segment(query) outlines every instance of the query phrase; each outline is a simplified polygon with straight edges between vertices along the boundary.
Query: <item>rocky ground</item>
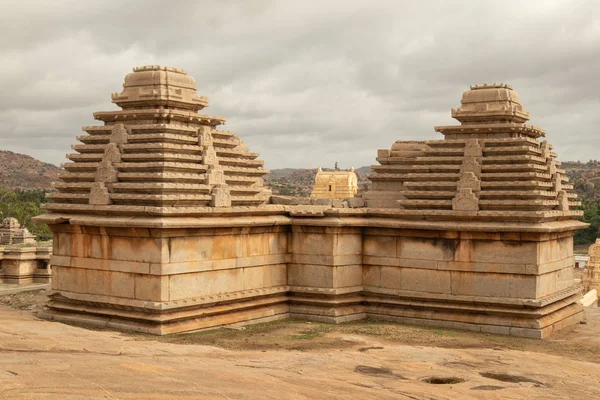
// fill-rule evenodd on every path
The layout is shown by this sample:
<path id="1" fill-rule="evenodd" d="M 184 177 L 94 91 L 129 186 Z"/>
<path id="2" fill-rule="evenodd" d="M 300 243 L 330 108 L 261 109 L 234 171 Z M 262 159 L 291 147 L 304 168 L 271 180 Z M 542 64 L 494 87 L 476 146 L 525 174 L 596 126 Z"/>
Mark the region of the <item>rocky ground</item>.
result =
<path id="1" fill-rule="evenodd" d="M 588 308 L 588 323 L 565 330 L 544 341 L 540 341 L 376 322 L 331 325 L 292 320 L 251 326 L 241 329 L 220 329 L 196 333 L 161 337 L 94 330 L 36 319 L 35 313 L 45 302 L 45 292 L 31 292 L 0 297 L 0 399 L 366 399 L 600 399 L 600 307 Z"/>

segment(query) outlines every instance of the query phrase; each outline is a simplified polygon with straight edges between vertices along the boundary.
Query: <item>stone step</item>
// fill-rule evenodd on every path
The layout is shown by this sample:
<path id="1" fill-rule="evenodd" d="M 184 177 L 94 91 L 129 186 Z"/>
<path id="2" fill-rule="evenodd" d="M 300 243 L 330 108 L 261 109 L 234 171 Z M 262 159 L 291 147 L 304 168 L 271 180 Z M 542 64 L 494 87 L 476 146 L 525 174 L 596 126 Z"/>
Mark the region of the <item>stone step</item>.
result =
<path id="1" fill-rule="evenodd" d="M 179 145 L 189 145 L 198 146 L 198 140 L 197 136 L 192 136 L 179 134 L 169 133 L 136 133 L 128 136 L 127 140 L 128 144 L 145 143 L 165 143 Z"/>
<path id="2" fill-rule="evenodd" d="M 546 165 L 546 159 L 542 157 L 531 155 L 508 155 L 504 156 L 487 156 L 482 158 L 482 165 L 493 164 L 512 164 L 531 163 L 543 165 Z"/>
<path id="3" fill-rule="evenodd" d="M 202 163 L 203 156 L 199 154 L 168 153 L 146 153 L 128 154 L 126 153 L 121 156 L 122 160 L 126 162 L 150 162 L 154 161 L 177 162 L 197 163 L 198 164 Z"/>
<path id="4" fill-rule="evenodd" d="M 456 147 L 458 148 L 450 147 L 440 147 L 438 148 L 437 148 L 425 151 L 425 155 L 428 156 L 444 156 L 455 155 L 460 156 L 464 155 L 464 147 Z"/>
<path id="5" fill-rule="evenodd" d="M 452 200 L 438 200 L 420 199 L 418 200 L 397 200 L 396 203 L 404 208 L 432 209 L 452 209 Z"/>
<path id="6" fill-rule="evenodd" d="M 64 173 L 59 174 L 59 179 L 68 182 L 93 182 L 95 179 L 95 172 L 91 173 L 68 172 Z"/>
<path id="7" fill-rule="evenodd" d="M 216 148 L 234 148 L 238 146 L 239 146 L 240 142 L 238 138 L 234 137 L 226 139 L 222 138 L 218 137 L 220 138 L 213 138 L 213 146 Z"/>
<path id="8" fill-rule="evenodd" d="M 559 200 L 541 200 L 537 199 L 517 200 L 483 200 L 479 199 L 479 205 L 480 209 L 485 210 L 511 210 L 511 209 L 524 211 L 527 210 L 551 210 L 557 207 L 559 204 Z"/>
<path id="9" fill-rule="evenodd" d="M 84 153 L 102 153 L 104 152 L 106 148 L 106 144 L 78 144 L 74 145 L 71 145 L 71 148 L 79 153 L 83 154 Z"/>
<path id="10" fill-rule="evenodd" d="M 99 165 L 99 162 L 73 162 L 71 163 L 65 163 L 61 164 L 61 167 L 70 172 L 90 172 L 95 173 Z"/>
<path id="11" fill-rule="evenodd" d="M 232 206 L 256 206 L 264 203 L 266 199 L 259 198 L 252 196 L 238 196 L 232 195 L 231 200 Z"/>
<path id="12" fill-rule="evenodd" d="M 114 204 L 121 205 L 147 205 L 173 207 L 202 206 L 206 205 L 211 199 L 211 195 L 189 194 L 129 194 L 111 193 L 110 198 Z"/>
<path id="13" fill-rule="evenodd" d="M 192 172 L 207 171 L 208 167 L 201 164 L 177 162 L 123 162 L 114 164 L 120 172 L 126 172 L 133 171 L 137 172 L 141 171 L 148 172 Z"/>
<path id="14" fill-rule="evenodd" d="M 462 154 L 456 156 L 444 157 L 431 156 L 427 157 L 378 157 L 377 160 L 380 164 L 385 165 L 432 165 L 445 164 L 447 165 L 462 164 L 463 160 Z M 379 167 L 378 164 L 370 167 L 372 168 Z"/>
<path id="15" fill-rule="evenodd" d="M 532 172 L 496 173 L 492 173 L 486 172 L 482 173 L 480 179 L 483 181 L 507 181 L 528 180 L 533 179 L 547 181 L 551 180 L 552 176 L 548 173 Z"/>
<path id="16" fill-rule="evenodd" d="M 188 194 L 197 193 L 210 194 L 211 187 L 207 185 L 185 183 L 163 182 L 145 182 L 141 183 L 125 182 L 119 182 L 112 184 L 114 193 L 126 193 L 139 192 L 151 194 Z"/>
<path id="17" fill-rule="evenodd" d="M 479 195 L 479 199 L 484 199 L 505 198 L 509 197 L 515 199 L 545 199 L 549 198 L 554 199 L 556 198 L 557 194 L 556 192 L 540 190 L 482 190 Z"/>
<path id="18" fill-rule="evenodd" d="M 223 169 L 226 175 L 239 175 L 262 176 L 268 174 L 270 171 L 262 168 L 243 168 L 243 167 L 224 165 Z"/>
<path id="19" fill-rule="evenodd" d="M 522 163 L 520 164 L 502 164 L 498 165 L 494 164 L 483 164 L 481 168 L 483 173 L 488 172 L 494 173 L 507 172 L 519 171 L 530 172 L 548 172 L 548 166 L 531 163 Z"/>
<path id="20" fill-rule="evenodd" d="M 193 145 L 189 145 L 165 143 L 141 143 L 137 144 L 126 144 L 122 145 L 123 152 L 124 154 L 131 153 L 141 153 L 170 152 L 174 152 L 182 154 L 202 154 L 203 148 L 197 144 Z"/>
<path id="21" fill-rule="evenodd" d="M 133 153 L 121 155 L 122 161 L 127 162 L 142 162 L 163 161 L 180 162 L 201 163 L 203 159 L 202 155 L 183 154 L 174 152 L 176 153 L 141 153 L 137 154 Z M 67 154 L 67 158 L 75 162 L 101 162 L 103 158 L 103 153 L 86 153 L 82 154 L 73 153 Z"/>
<path id="22" fill-rule="evenodd" d="M 172 172 L 152 172 L 130 173 L 125 173 L 119 172 L 118 177 L 119 181 L 128 182 L 145 182 L 154 181 L 178 183 L 189 183 L 198 184 L 206 181 L 206 174 L 199 174 L 195 173 L 191 174 Z"/>
<path id="23" fill-rule="evenodd" d="M 108 144 L 110 141 L 110 133 L 109 133 L 105 135 L 98 135 L 100 134 L 92 135 L 81 135 L 76 137 L 77 140 L 85 144 Z"/>
<path id="24" fill-rule="evenodd" d="M 408 199 L 452 199 L 456 194 L 456 190 L 447 191 L 431 190 L 415 190 L 413 191 L 402 191 L 401 194 Z"/>
<path id="25" fill-rule="evenodd" d="M 135 121 L 145 121 L 152 120 L 160 124 L 166 123 L 165 121 L 177 121 L 185 123 L 193 123 L 210 126 L 217 126 L 225 123 L 225 118 L 221 117 L 199 114 L 195 112 L 176 109 L 156 109 L 146 109 L 126 110 L 114 111 L 96 112 L 93 114 L 95 119 L 108 123 L 115 123 Z"/>
<path id="26" fill-rule="evenodd" d="M 381 173 L 371 174 L 367 175 L 367 178 L 372 181 L 410 181 L 441 181 L 439 182 L 448 181 L 457 181 L 460 175 L 457 171 L 457 173 L 411 173 L 403 174 Z"/>
<path id="27" fill-rule="evenodd" d="M 491 147 L 484 147 L 483 152 L 484 156 L 499 155 L 519 154 L 539 156 L 543 152 L 537 147 L 531 146 L 525 145 L 527 146 L 513 146 Z"/>
<path id="28" fill-rule="evenodd" d="M 234 184 L 238 186 L 245 186 L 243 185 L 249 186 L 254 185 L 257 181 L 258 177 L 253 177 L 238 175 L 225 175 L 225 180 L 228 185 Z"/>
<path id="29" fill-rule="evenodd" d="M 484 189 L 496 188 L 497 189 L 505 189 L 505 188 L 513 190 L 516 188 L 535 189 L 552 188 L 553 186 L 552 182 L 534 180 L 512 181 L 504 181 L 499 180 L 495 181 L 485 181 L 481 182 L 481 188 Z"/>
<path id="30" fill-rule="evenodd" d="M 49 199 L 63 203 L 85 204 L 89 203 L 89 190 L 88 193 L 47 193 L 46 196 Z"/>
<path id="31" fill-rule="evenodd" d="M 90 190 L 93 185 L 92 181 L 87 182 L 54 182 L 52 186 L 56 189 L 63 193 L 72 192 L 70 193 L 76 192 L 87 193 L 88 195 Z"/>
<path id="32" fill-rule="evenodd" d="M 219 165 L 228 166 L 237 166 L 247 168 L 257 167 L 261 167 L 265 164 L 263 160 L 254 160 L 239 158 L 219 157 Z"/>
<path id="33" fill-rule="evenodd" d="M 164 124 L 145 124 L 127 125 L 127 129 L 133 133 L 174 133 L 197 137 L 198 129 L 184 125 L 178 124 Z M 85 126 L 81 129 L 91 135 L 110 135 L 114 125 L 105 125 L 103 126 Z"/>
<path id="34" fill-rule="evenodd" d="M 231 194 L 237 196 L 249 196 L 254 195 L 260 193 L 265 189 L 261 187 L 236 186 L 228 186 L 228 190 L 229 189 Z"/>
<path id="35" fill-rule="evenodd" d="M 235 137 L 235 136 L 234 132 L 225 130 L 218 130 L 216 129 L 212 131 L 212 134 L 213 138 L 220 138 L 225 139 L 233 137 Z"/>
<path id="36" fill-rule="evenodd" d="M 231 149 L 215 148 L 218 157 L 220 157 L 241 158 L 253 160 L 257 158 L 259 155 L 259 153 L 247 152 Z"/>
<path id="37" fill-rule="evenodd" d="M 446 164 L 424 165 L 420 165 L 416 164 L 410 165 L 387 165 L 373 166 L 372 168 L 374 172 L 379 173 L 401 173 L 422 172 L 441 173 L 448 172 L 452 172 L 460 170 L 462 164 Z"/>

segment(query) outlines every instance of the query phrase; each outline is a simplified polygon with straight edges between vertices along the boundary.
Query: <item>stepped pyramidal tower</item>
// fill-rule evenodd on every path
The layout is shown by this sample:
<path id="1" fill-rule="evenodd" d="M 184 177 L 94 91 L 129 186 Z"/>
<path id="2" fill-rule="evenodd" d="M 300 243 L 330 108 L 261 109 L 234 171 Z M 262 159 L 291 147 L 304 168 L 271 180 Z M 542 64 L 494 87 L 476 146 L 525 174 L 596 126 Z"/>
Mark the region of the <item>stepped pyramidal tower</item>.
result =
<path id="1" fill-rule="evenodd" d="M 518 94 L 507 84 L 485 84 L 473 86 L 463 94 L 461 107 L 452 111 L 452 117 L 462 123 L 457 126 L 439 126 L 434 129 L 444 135 L 444 140 L 431 140 L 420 142 L 397 141 L 389 150 L 380 150 L 377 159 L 381 164 L 372 167 L 374 172 L 369 178 L 373 182 L 372 191 L 366 196 L 368 207 L 387 207 L 403 209 L 408 214 L 415 211 L 424 215 L 454 217 L 465 215 L 492 220 L 527 220 L 544 221 L 579 217 L 583 212 L 574 209 L 579 204 L 564 171 L 547 141 L 540 140 L 546 135 L 542 129 L 525 124 L 529 119 L 529 113 L 522 107 Z"/>
<path id="2" fill-rule="evenodd" d="M 103 122 L 105 126 L 87 126 L 82 129 L 88 134 L 76 137 L 82 143 L 72 146 L 76 153 L 66 155 L 72 161 L 62 165 L 66 172 L 60 176 L 61 182 L 54 184 L 59 193 L 49 195 L 54 201 L 47 210 L 55 211 L 134 214 L 170 215 L 189 212 L 186 207 L 204 207 L 257 206 L 267 203 L 270 193 L 263 185 L 262 176 L 269 172 L 263 168 L 263 160 L 257 160 L 258 154 L 250 152 L 242 140 L 229 131 L 216 129 L 226 122 L 224 118 L 198 114 L 208 103 L 208 99 L 197 95 L 195 80 L 180 69 L 169 67 L 143 66 L 126 76 L 122 92 L 113 94 L 111 100 L 123 110 L 94 113 L 94 118 Z"/>

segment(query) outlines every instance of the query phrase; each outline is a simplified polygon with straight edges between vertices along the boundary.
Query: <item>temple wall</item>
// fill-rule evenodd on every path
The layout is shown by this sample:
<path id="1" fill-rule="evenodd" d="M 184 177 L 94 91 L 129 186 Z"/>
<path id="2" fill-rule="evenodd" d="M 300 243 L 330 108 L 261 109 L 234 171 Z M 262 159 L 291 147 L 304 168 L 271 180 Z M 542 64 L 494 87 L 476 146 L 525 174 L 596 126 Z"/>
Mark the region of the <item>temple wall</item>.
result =
<path id="1" fill-rule="evenodd" d="M 233 323 L 259 321 L 269 318 L 290 317 L 336 323 L 361 319 L 369 317 L 531 337 L 546 337 L 566 318 L 576 318 L 580 313 L 574 305 L 564 316 L 554 308 L 549 311 L 547 298 L 576 296 L 577 290 L 573 283 L 572 233 L 492 233 L 488 232 L 348 226 L 328 218 L 316 222 L 290 218 L 287 224 L 260 226 L 169 229 L 100 228 L 74 225 L 54 225 L 53 288 L 72 301 L 86 300 L 103 303 L 103 307 L 128 307 L 139 310 L 123 314 L 124 319 L 140 320 L 128 323 L 128 328 L 162 334 Z M 168 312 L 159 328 L 149 328 L 147 303 L 163 305 Z M 58 309 L 70 309 L 72 305 L 58 302 Z M 551 311 L 554 319 L 543 319 Z M 201 308 L 187 312 L 192 306 Z"/>
<path id="2" fill-rule="evenodd" d="M 177 230 L 99 228 L 83 226 L 59 226 L 55 235 L 53 261 L 57 276 L 53 283 L 54 290 L 158 302 L 180 300 L 201 296 L 222 294 L 287 285 L 287 235 L 284 227 L 229 228 Z"/>
<path id="3" fill-rule="evenodd" d="M 572 285 L 572 269 L 573 265 L 572 238 L 547 238 L 542 235 L 530 235 L 529 240 L 510 234 L 458 232 L 436 232 L 383 229 L 366 229 L 364 238 L 363 273 L 365 289 L 371 288 L 376 291 L 380 288 L 451 295 L 532 299 L 538 299 L 564 289 Z"/>

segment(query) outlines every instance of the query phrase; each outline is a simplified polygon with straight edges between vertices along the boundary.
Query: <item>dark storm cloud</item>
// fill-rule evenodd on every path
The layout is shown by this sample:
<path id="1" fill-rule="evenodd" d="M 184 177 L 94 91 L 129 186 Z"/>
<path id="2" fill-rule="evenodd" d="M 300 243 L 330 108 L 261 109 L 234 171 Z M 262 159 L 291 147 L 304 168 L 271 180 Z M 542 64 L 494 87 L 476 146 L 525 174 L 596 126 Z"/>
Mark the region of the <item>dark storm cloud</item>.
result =
<path id="1" fill-rule="evenodd" d="M 0 15 L 1 86 L 4 95 L 0 97 L 0 148 L 22 152 L 56 164 L 63 161 L 82 125 L 93 125 L 92 111 L 114 109 L 109 94 L 120 90 L 124 75 L 137 65 L 158 64 L 180 66 L 195 77 L 201 94 L 209 96 L 211 105 L 205 112 L 228 117 L 227 129 L 234 130 L 255 151 L 261 152 L 267 167 L 314 167 L 322 165 L 360 166 L 373 163 L 377 148 L 387 148 L 396 140 L 435 139 L 434 125 L 454 124 L 449 109 L 459 106 L 461 93 L 474 83 L 505 82 L 513 85 L 532 116 L 532 124 L 543 127 L 563 160 L 599 158 L 595 131 L 599 123 L 600 33 L 600 5 L 593 1 L 543 0 L 492 2 L 474 1 L 262 1 L 72 1 L 4 1 Z"/>

